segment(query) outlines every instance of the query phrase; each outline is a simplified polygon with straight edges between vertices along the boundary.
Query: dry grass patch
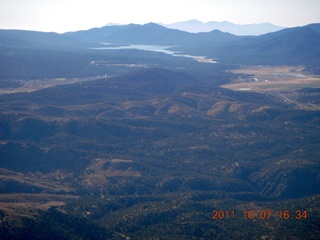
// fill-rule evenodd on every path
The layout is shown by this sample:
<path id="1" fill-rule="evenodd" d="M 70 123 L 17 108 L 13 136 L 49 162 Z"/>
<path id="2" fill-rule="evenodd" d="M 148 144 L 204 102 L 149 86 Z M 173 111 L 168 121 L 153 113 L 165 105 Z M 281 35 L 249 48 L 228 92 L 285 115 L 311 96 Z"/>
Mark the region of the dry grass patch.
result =
<path id="1" fill-rule="evenodd" d="M 66 201 L 79 198 L 80 197 L 75 195 L 45 194 L 34 194 L 16 193 L 11 194 L 0 194 L 0 210 L 4 211 L 8 216 L 31 217 L 39 210 L 46 210 L 52 207 L 57 207 L 65 205 Z"/>
<path id="2" fill-rule="evenodd" d="M 234 73 L 239 74 L 237 79 L 235 79 L 234 83 L 224 85 L 221 87 L 227 88 L 232 90 L 245 91 L 255 91 L 260 92 L 273 91 L 294 90 L 304 88 L 320 87 L 320 76 L 312 75 L 304 72 L 302 66 L 251 66 L 238 69 L 231 71 Z"/>

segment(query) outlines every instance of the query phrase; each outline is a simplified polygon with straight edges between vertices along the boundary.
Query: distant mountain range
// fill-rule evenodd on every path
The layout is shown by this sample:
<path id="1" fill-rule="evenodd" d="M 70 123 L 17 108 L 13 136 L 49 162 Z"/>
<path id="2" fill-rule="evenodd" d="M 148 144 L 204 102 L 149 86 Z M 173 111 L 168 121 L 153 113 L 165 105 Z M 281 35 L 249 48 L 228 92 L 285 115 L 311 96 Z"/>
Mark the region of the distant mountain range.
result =
<path id="1" fill-rule="evenodd" d="M 65 33 L 64 35 L 75 38 L 79 41 L 91 41 L 97 43 L 101 42 L 131 44 L 146 44 L 176 46 L 179 51 L 183 51 L 191 54 L 207 56 L 213 58 L 218 58 L 223 61 L 248 63 L 253 64 L 310 64 L 319 63 L 320 59 L 320 24 L 312 24 L 301 27 L 289 28 L 258 36 L 239 36 L 218 30 L 214 30 L 210 32 L 192 33 L 167 28 L 154 23 L 142 25 L 137 25 L 133 24 L 122 26 L 108 26 L 84 31 Z"/>
<path id="2" fill-rule="evenodd" d="M 253 35 L 255 36 L 264 34 L 277 31 L 284 29 L 284 27 L 277 26 L 269 23 L 251 24 L 243 24 L 245 25 L 236 24 L 225 21 L 221 22 L 211 21 L 206 23 L 196 20 L 191 20 L 189 21 L 179 22 L 171 24 L 161 24 L 168 28 L 180 30 L 189 32 L 193 33 L 204 32 L 209 32 L 215 30 L 219 30 L 223 32 L 226 32 L 237 35 Z"/>
<path id="3" fill-rule="evenodd" d="M 120 26 L 108 26 L 82 31 L 70 32 L 62 34 L 30 31 L 14 30 L 0 30 L 0 48 L 2 48 L 0 55 L 0 60 L 2 63 L 9 64 L 8 59 L 12 59 L 12 63 L 21 62 L 16 59 L 21 57 L 21 51 L 16 49 L 28 49 L 35 59 L 43 59 L 48 58 L 50 63 L 53 56 L 57 55 L 57 51 L 49 53 L 36 53 L 34 49 L 59 50 L 59 57 L 64 56 L 64 61 L 71 56 L 60 51 L 70 50 L 70 49 L 77 50 L 74 54 L 78 57 L 72 57 L 73 60 L 84 59 L 84 65 L 88 56 L 83 54 L 83 58 L 78 56 L 83 51 L 91 51 L 91 54 L 97 54 L 97 50 L 93 52 L 90 48 L 95 47 L 103 47 L 102 43 L 110 43 L 120 45 L 140 44 L 145 45 L 155 45 L 172 46 L 173 51 L 216 59 L 221 63 L 244 64 L 260 64 L 264 65 L 269 64 L 290 64 L 310 66 L 314 69 L 317 69 L 320 61 L 320 24 L 312 24 L 301 27 L 289 28 L 258 36 L 239 36 L 218 30 L 214 30 L 210 32 L 192 33 L 184 31 L 172 29 L 153 23 L 150 23 L 142 25 L 132 24 Z M 6 72 L 10 67 L 5 66 L 0 72 Z M 15 49 L 17 55 L 11 53 Z"/>
<path id="4" fill-rule="evenodd" d="M 179 30 L 170 29 L 154 23 L 150 23 L 142 25 L 134 24 L 119 26 L 108 26 L 100 28 L 94 28 L 86 31 L 68 32 L 63 35 L 75 38 L 75 39 L 94 43 L 99 43 L 103 42 L 107 43 L 128 44 L 144 44 L 157 45 L 180 46 L 188 46 L 207 43 L 229 42 L 228 41 L 240 39 L 241 37 L 232 34 L 226 33 L 216 30 L 206 33 L 191 33 Z"/>

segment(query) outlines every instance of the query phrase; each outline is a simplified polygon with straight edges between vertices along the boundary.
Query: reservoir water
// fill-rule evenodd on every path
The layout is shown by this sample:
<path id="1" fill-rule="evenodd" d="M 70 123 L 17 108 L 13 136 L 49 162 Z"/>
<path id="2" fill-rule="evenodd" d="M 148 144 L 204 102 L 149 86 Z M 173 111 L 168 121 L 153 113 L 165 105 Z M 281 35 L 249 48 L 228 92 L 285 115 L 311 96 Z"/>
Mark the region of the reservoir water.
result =
<path id="1" fill-rule="evenodd" d="M 170 50 L 173 46 L 153 45 L 142 45 L 136 44 L 122 45 L 118 45 L 107 43 L 101 43 L 106 46 L 102 47 L 92 48 L 90 49 L 105 50 L 111 50 L 132 49 L 159 52 L 171 55 L 177 57 L 182 57 L 194 59 L 196 61 L 203 63 L 217 63 L 217 61 L 213 59 L 210 59 L 204 56 L 196 56 L 185 54 L 184 54 Z"/>

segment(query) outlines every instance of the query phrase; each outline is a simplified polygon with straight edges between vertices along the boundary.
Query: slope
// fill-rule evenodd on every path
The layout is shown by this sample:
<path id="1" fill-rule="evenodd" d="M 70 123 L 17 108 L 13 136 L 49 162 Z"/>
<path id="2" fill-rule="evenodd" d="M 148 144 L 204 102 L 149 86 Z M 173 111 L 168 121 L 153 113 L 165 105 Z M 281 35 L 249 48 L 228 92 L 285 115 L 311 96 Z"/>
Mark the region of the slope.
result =
<path id="1" fill-rule="evenodd" d="M 319 29 L 320 24 L 315 24 L 302 27 L 300 27 L 282 30 L 274 33 L 271 33 L 252 38 L 247 38 L 228 44 L 221 48 L 213 50 L 210 54 L 221 57 L 223 60 L 256 64 L 301 64 L 306 65 L 311 64 L 315 66 L 320 59 L 320 38 Z"/>
<path id="2" fill-rule="evenodd" d="M 77 48 L 81 47 L 88 46 L 86 42 L 78 39 L 73 38 L 69 36 L 51 32 L 43 32 L 20 30 L 0 30 L 0 47 L 13 48 L 20 48 L 43 49 L 56 49 L 73 48 Z"/>
<path id="3" fill-rule="evenodd" d="M 28 93 L 0 95 L 0 178 L 1 226 L 0 236 L 16 238 L 23 235 L 44 238 L 49 231 L 53 238 L 79 238 L 79 232 L 84 236 L 103 239 L 107 236 L 114 240 L 129 236 L 138 239 L 162 237 L 169 239 L 244 239 L 265 236 L 282 239 L 285 235 L 300 238 L 304 233 L 318 239 L 320 170 L 319 159 L 319 111 L 302 110 L 293 105 L 282 103 L 272 95 L 231 91 L 212 87 L 210 82 L 201 81 L 184 73 L 165 69 L 151 68 L 122 76 L 50 88 Z M 316 89 L 292 92 L 296 100 L 302 103 L 318 102 L 320 92 Z M 212 220 L 212 210 L 234 209 L 236 218 Z M 298 209 L 307 210 L 308 218 L 298 221 L 294 215 Z M 280 219 L 278 211 L 289 210 L 292 218 L 287 221 Z M 268 208 L 274 212 L 270 218 L 261 219 L 259 213 Z M 243 212 L 254 211 L 256 217 L 251 221 Z"/>

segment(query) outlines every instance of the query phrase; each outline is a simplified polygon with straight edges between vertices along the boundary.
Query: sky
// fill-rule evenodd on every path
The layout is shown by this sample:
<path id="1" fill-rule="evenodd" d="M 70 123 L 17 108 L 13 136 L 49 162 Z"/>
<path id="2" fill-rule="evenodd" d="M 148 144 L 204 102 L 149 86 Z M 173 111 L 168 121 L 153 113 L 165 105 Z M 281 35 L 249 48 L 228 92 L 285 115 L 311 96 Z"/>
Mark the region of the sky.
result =
<path id="1" fill-rule="evenodd" d="M 313 23 L 320 23 L 320 0 L 0 0 L 0 29 L 16 29 L 33 30 L 49 32 L 51 31 L 61 33 L 69 31 L 85 30 L 96 27 L 101 27 L 111 23 L 124 24 L 134 23 L 139 24 L 143 24 L 151 22 L 167 24 L 195 19 L 203 22 L 216 21 L 226 21 L 238 24 L 247 24 L 268 22 L 283 27 L 290 27 L 301 26 Z"/>

